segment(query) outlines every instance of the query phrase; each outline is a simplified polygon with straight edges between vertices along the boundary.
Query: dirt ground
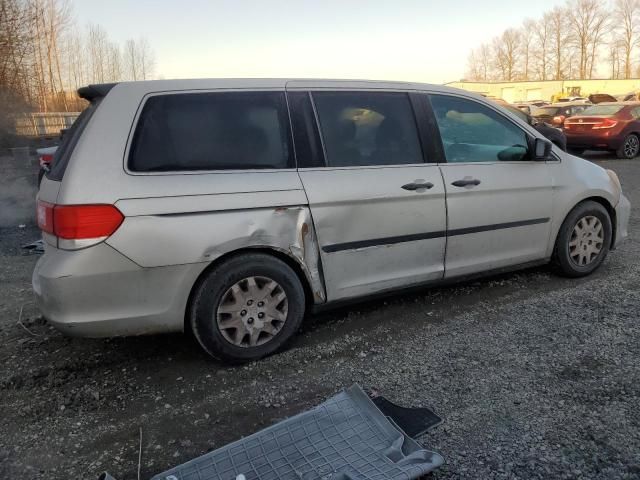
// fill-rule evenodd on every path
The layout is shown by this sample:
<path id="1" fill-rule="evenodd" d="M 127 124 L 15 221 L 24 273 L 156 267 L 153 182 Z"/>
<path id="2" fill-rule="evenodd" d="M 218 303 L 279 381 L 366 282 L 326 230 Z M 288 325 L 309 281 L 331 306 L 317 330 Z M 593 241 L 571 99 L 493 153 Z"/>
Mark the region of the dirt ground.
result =
<path id="1" fill-rule="evenodd" d="M 377 389 L 400 404 L 433 407 L 446 421 L 423 437 L 421 443 L 445 456 L 446 462 L 431 478 L 544 478 L 623 479 L 640 478 L 640 243 L 640 211 L 632 210 L 629 241 L 609 256 L 602 268 L 588 279 L 572 280 L 556 277 L 545 267 L 455 286 L 395 297 L 309 317 L 301 334 L 285 352 L 251 365 L 229 368 L 207 358 L 190 338 L 180 335 L 98 340 L 64 338 L 40 319 L 30 291 L 30 276 L 38 257 L 19 248 L 39 236 L 33 224 L 31 192 L 36 179 L 33 172 L 0 166 L 5 170 L 0 185 L 0 401 L 0 479 L 94 479 L 105 469 L 119 480 L 137 479 L 139 437 L 142 428 L 142 479 L 155 474 L 310 407 L 354 383 Z M 593 160 L 617 171 L 632 205 L 640 205 L 640 160 L 620 161 L 592 155 Z M 15 217 L 6 198 L 18 195 L 23 213 Z"/>

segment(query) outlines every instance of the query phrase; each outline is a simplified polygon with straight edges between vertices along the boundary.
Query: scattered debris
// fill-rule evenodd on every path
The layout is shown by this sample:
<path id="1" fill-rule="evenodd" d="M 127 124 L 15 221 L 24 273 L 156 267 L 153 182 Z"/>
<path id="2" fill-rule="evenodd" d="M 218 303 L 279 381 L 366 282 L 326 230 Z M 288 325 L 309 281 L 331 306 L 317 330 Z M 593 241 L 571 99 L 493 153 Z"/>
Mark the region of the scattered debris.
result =
<path id="1" fill-rule="evenodd" d="M 139 432 L 139 448 L 138 463 L 137 476 L 137 480 L 141 480 L 141 472 L 142 452 L 142 439 L 143 441 L 142 432 L 142 427 L 140 427 Z"/>
<path id="2" fill-rule="evenodd" d="M 277 478 L 281 480 L 312 479 L 316 480 L 379 479 L 416 479 L 439 467 L 445 461 L 439 454 L 425 449 L 400 429 L 376 405 L 358 385 L 354 385 L 316 407 L 153 477 L 152 480 L 219 480 L 231 478 L 238 480 L 254 480 L 264 478 Z M 427 409 L 405 409 L 383 399 L 385 408 L 392 407 L 389 411 L 415 414 Z M 106 472 L 98 480 L 113 480 Z M 420 419 L 422 426 L 426 423 Z"/>
<path id="3" fill-rule="evenodd" d="M 22 248 L 29 251 L 33 253 L 41 254 L 44 253 L 44 243 L 42 239 L 40 239 L 29 244 L 23 245 Z"/>
<path id="4" fill-rule="evenodd" d="M 35 333 L 28 329 L 22 322 L 22 317 L 24 306 L 25 305 L 21 305 L 19 313 L 19 317 L 17 323 L 20 326 L 28 333 L 34 337 L 38 337 L 42 335 L 40 335 Z"/>

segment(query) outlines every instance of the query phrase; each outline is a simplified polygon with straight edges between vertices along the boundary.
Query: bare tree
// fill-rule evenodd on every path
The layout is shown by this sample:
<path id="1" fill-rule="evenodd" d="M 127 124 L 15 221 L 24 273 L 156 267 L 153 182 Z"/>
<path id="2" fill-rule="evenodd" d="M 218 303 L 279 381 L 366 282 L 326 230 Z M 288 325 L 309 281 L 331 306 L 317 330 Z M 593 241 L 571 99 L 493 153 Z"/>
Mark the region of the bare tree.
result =
<path id="1" fill-rule="evenodd" d="M 0 110 L 5 113 L 10 102 L 20 104 L 22 108 L 33 108 L 41 111 L 56 110 L 76 110 L 82 106 L 72 92 L 84 84 L 123 80 L 126 70 L 119 45 L 109 40 L 107 32 L 100 25 L 89 25 L 82 35 L 74 23 L 69 0 L 0 0 Z M 146 38 L 133 43 L 133 59 L 132 66 L 135 79 L 152 79 L 155 62 L 153 51 Z"/>
<path id="2" fill-rule="evenodd" d="M 152 78 L 155 67 L 155 60 L 153 52 L 148 41 L 145 37 L 141 37 L 137 43 L 139 67 L 141 74 L 142 80 L 147 80 Z"/>
<path id="3" fill-rule="evenodd" d="M 137 53 L 137 48 L 135 40 L 130 39 L 125 42 L 123 55 L 125 68 L 125 78 L 135 81 L 140 79 L 139 74 L 138 68 Z"/>
<path id="4" fill-rule="evenodd" d="M 612 79 L 618 79 L 623 77 L 624 49 L 624 45 L 620 42 L 612 41 L 609 45 L 608 59 L 608 63 L 611 70 L 610 77 Z"/>
<path id="5" fill-rule="evenodd" d="M 155 65 L 154 55 L 149 43 L 146 38 L 143 37 L 138 40 L 130 39 L 126 41 L 124 48 L 124 60 L 126 75 L 129 80 L 146 80 L 152 78 Z"/>
<path id="6" fill-rule="evenodd" d="M 637 45 L 639 40 L 638 36 L 640 13 L 640 2 L 637 0 L 615 0 L 614 21 L 617 26 L 613 41 L 616 45 L 616 49 L 621 47 L 624 61 L 624 78 L 629 79 L 632 75 L 632 66 L 633 50 Z"/>
<path id="7" fill-rule="evenodd" d="M 482 76 L 482 67 L 480 59 L 478 50 L 474 49 L 470 51 L 467 61 L 467 68 L 466 79 L 473 81 L 480 81 Z"/>
<path id="8" fill-rule="evenodd" d="M 523 23 L 521 30 L 520 37 L 521 68 L 522 79 L 526 81 L 531 79 L 532 75 L 532 64 L 535 36 L 536 22 L 531 19 L 526 19 Z"/>
<path id="9" fill-rule="evenodd" d="M 517 74 L 517 68 L 519 51 L 520 33 L 514 29 L 507 29 L 503 34 L 495 38 L 492 43 L 493 53 L 497 68 L 500 74 L 501 79 L 507 81 L 513 81 Z"/>
<path id="10" fill-rule="evenodd" d="M 592 78 L 596 62 L 598 49 L 603 45 L 608 27 L 608 17 L 599 0 L 572 0 L 569 6 L 568 16 L 569 24 L 578 53 L 579 57 L 579 74 L 581 78 Z"/>
<path id="11" fill-rule="evenodd" d="M 482 80 L 487 81 L 490 79 L 491 65 L 492 62 L 491 49 L 489 45 L 483 42 L 479 48 L 478 54 L 480 60 L 482 72 Z"/>
<path id="12" fill-rule="evenodd" d="M 108 36 L 104 28 L 96 24 L 89 24 L 87 31 L 87 36 L 86 41 L 90 57 L 91 71 L 90 81 L 93 83 L 101 83 L 105 82 L 107 77 L 109 53 Z"/>
<path id="13" fill-rule="evenodd" d="M 568 13 L 566 9 L 560 7 L 556 7 L 549 12 L 545 14 L 546 20 L 549 24 L 550 30 L 551 43 L 550 47 L 551 53 L 551 69 L 553 79 L 558 80 L 563 79 L 564 75 L 563 71 L 565 67 L 565 53 L 570 36 L 568 26 Z"/>
<path id="14" fill-rule="evenodd" d="M 543 80 L 547 79 L 550 60 L 549 59 L 549 53 L 551 41 L 551 34 L 552 28 L 550 15 L 546 14 L 537 21 L 533 28 L 535 38 L 535 42 L 533 48 L 534 56 L 536 61 L 537 75 L 538 79 Z"/>

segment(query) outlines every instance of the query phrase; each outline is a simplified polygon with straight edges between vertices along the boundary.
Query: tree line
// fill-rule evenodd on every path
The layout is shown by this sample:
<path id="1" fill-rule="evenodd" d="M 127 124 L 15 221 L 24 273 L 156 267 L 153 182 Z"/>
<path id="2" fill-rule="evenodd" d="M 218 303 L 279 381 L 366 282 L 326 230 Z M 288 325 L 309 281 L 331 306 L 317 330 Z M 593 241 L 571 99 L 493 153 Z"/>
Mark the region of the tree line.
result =
<path id="1" fill-rule="evenodd" d="M 539 19 L 527 19 L 517 28 L 509 28 L 489 42 L 484 43 L 471 51 L 468 57 L 466 79 L 472 81 L 509 81 L 583 79 L 599 78 L 626 79 L 640 75 L 636 54 L 640 41 L 640 0 L 569 0 L 564 4 L 546 12 Z"/>
<path id="2" fill-rule="evenodd" d="M 11 111 L 80 111 L 84 106 L 74 93 L 79 87 L 92 83 L 100 83 L 127 80 L 142 80 L 152 78 L 154 74 L 154 53 L 146 38 L 130 39 L 121 45 L 111 40 L 105 29 L 97 24 L 79 25 L 75 20 L 68 0 L 0 0 L 0 110 Z"/>

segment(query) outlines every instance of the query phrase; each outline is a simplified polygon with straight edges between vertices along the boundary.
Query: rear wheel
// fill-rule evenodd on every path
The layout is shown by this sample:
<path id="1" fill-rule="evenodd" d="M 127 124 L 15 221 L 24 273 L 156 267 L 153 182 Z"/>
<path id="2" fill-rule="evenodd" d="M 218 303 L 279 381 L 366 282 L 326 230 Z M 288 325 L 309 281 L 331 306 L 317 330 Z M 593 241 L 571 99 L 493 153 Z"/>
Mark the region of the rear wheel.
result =
<path id="1" fill-rule="evenodd" d="M 577 205 L 569 214 L 563 223 L 558 234 L 554 251 L 553 262 L 561 273 L 570 277 L 579 277 L 588 275 L 598 268 L 605 259 L 610 247 L 612 235 L 612 226 L 610 217 L 605 207 L 595 201 L 586 201 Z"/>
<path id="2" fill-rule="evenodd" d="M 201 281 L 196 289 L 191 310 L 191 326 L 195 337 L 207 353 L 216 358 L 230 362 L 239 362 L 256 360 L 275 352 L 284 346 L 298 330 L 304 316 L 305 304 L 304 290 L 297 275 L 287 264 L 272 256 L 256 253 L 234 257 L 211 271 Z"/>
<path id="3" fill-rule="evenodd" d="M 616 152 L 617 158 L 627 159 L 631 159 L 637 157 L 640 152 L 640 140 L 638 136 L 634 134 L 631 134 L 626 137 L 621 145 Z"/>

